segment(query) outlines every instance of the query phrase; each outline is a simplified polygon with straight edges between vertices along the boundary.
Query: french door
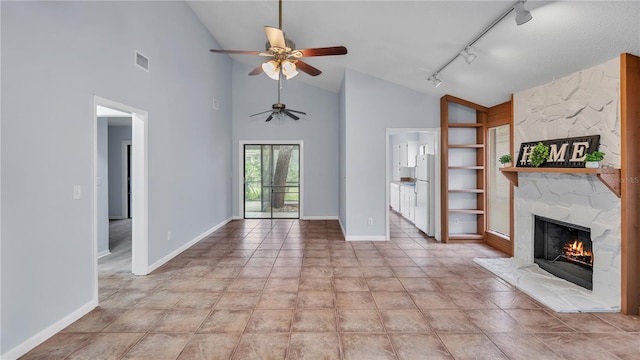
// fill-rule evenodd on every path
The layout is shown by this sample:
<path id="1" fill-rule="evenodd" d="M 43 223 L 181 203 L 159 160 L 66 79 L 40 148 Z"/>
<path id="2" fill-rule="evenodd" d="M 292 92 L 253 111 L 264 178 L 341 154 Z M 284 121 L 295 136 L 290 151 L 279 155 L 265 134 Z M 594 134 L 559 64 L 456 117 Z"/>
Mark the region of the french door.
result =
<path id="1" fill-rule="evenodd" d="M 283 219 L 299 218 L 300 190 L 300 145 L 294 144 L 279 145 L 269 144 L 244 144 L 244 218 L 254 218 L 267 219 L 278 218 Z"/>

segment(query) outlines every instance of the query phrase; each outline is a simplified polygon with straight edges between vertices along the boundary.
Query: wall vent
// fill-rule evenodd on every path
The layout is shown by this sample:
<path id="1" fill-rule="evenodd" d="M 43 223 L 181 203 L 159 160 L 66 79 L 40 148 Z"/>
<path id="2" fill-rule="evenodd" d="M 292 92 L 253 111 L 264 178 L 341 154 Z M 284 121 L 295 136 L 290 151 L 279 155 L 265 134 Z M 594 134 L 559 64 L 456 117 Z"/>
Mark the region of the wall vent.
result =
<path id="1" fill-rule="evenodd" d="M 149 59 L 138 51 L 136 51 L 135 54 L 135 62 L 137 66 L 148 72 L 149 70 Z"/>

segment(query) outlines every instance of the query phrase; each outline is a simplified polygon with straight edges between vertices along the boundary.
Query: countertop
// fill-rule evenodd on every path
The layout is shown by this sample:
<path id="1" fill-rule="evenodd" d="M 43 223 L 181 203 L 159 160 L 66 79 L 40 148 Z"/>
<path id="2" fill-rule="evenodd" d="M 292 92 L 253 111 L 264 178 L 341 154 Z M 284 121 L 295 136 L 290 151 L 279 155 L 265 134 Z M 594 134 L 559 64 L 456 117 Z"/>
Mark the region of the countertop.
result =
<path id="1" fill-rule="evenodd" d="M 402 186 L 414 187 L 415 186 L 415 182 L 405 181 L 393 181 L 390 183 L 395 184 Z"/>

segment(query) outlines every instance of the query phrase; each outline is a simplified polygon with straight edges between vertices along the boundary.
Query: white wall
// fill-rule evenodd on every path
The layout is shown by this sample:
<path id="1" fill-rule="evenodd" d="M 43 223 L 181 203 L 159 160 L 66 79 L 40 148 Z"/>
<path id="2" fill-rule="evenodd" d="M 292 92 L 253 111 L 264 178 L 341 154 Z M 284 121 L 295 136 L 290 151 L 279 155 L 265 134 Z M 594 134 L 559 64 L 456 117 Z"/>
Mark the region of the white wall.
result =
<path id="1" fill-rule="evenodd" d="M 219 46 L 184 2 L 9 2 L 1 1 L 2 136 L 1 261 L 1 358 L 9 358 L 27 350 L 95 305 L 95 248 L 92 242 L 94 119 L 93 99 L 95 95 L 148 111 L 148 130 L 149 264 L 153 264 L 203 233 L 224 222 L 231 217 L 230 178 L 231 60 L 227 57 L 214 56 L 207 50 Z M 150 72 L 142 71 L 133 64 L 135 49 L 150 58 Z M 82 185 L 82 199 L 72 200 L 73 185 Z M 218 112 L 212 109 L 212 97 L 218 98 L 222 106 Z M 174 233 L 172 241 L 166 240 L 169 229 Z"/>
<path id="2" fill-rule="evenodd" d="M 342 90 L 344 92 L 345 130 L 344 144 L 345 152 L 340 154 L 345 164 L 345 185 L 340 197 L 346 197 L 346 213 L 341 215 L 341 221 L 348 223 L 347 238 L 356 239 L 382 239 L 386 238 L 385 220 L 387 215 L 386 200 L 386 133 L 386 128 L 440 128 L 439 99 L 348 69 L 345 74 L 345 85 Z M 370 217 L 374 219 L 373 225 L 368 225 L 366 220 Z"/>
<path id="3" fill-rule="evenodd" d="M 127 185 L 123 180 L 123 141 L 131 141 L 132 137 L 132 126 L 109 126 L 108 131 L 108 147 L 109 185 L 109 194 L 109 218 L 124 218 L 126 214 L 123 209 L 123 195 L 127 190 Z"/>
<path id="4" fill-rule="evenodd" d="M 277 82 L 264 75 L 258 76 L 247 76 L 252 68 L 238 62 L 233 62 L 233 179 L 241 179 L 243 169 L 238 165 L 243 158 L 238 146 L 240 141 L 254 141 L 302 140 L 304 148 L 302 163 L 303 169 L 302 211 L 305 218 L 338 218 L 338 197 L 339 107 L 337 94 L 293 80 L 282 81 L 281 100 L 287 108 L 307 112 L 297 121 L 288 117 L 265 122 L 269 113 L 251 117 L 250 115 L 271 109 L 272 105 L 277 102 Z M 233 181 L 233 214 L 242 218 L 239 205 L 242 189 L 239 185 L 239 181 Z M 302 72 L 299 77 L 308 76 Z"/>
<path id="5" fill-rule="evenodd" d="M 109 195 L 108 142 L 108 118 L 97 118 L 97 133 L 97 175 L 100 180 L 97 184 L 97 225 L 98 241 L 97 252 L 99 256 L 109 253 Z"/>

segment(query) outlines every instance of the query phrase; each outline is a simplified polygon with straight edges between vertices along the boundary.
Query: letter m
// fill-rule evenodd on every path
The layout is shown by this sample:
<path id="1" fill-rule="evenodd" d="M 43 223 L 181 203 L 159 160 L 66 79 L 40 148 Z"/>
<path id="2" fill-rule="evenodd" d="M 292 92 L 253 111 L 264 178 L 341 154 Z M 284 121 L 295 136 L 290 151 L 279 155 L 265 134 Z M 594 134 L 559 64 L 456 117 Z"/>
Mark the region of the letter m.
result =
<path id="1" fill-rule="evenodd" d="M 557 144 L 550 144 L 550 154 L 548 160 L 550 162 L 564 162 L 565 160 L 566 152 L 568 147 L 568 143 L 563 143 L 560 148 L 558 151 L 558 149 Z"/>

